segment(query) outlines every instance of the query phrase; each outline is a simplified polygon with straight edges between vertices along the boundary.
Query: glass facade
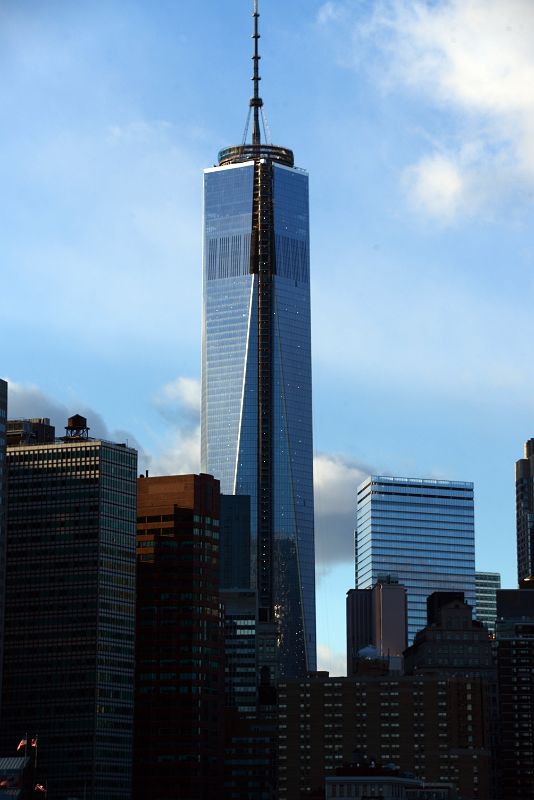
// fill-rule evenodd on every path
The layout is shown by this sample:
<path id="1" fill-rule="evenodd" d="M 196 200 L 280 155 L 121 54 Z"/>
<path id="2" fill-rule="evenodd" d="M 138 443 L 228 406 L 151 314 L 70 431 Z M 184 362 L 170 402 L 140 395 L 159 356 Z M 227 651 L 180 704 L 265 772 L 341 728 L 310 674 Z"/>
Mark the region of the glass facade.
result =
<path id="1" fill-rule="evenodd" d="M 278 625 L 279 666 L 281 675 L 298 675 L 315 668 L 315 605 L 312 458 L 311 371 L 309 261 L 308 178 L 303 170 L 272 163 L 272 236 L 274 259 L 270 298 L 271 308 L 269 364 L 272 386 L 269 414 L 272 461 L 272 602 Z M 220 479 L 222 493 L 251 496 L 251 585 L 257 586 L 258 561 L 263 555 L 258 552 L 260 401 L 258 368 L 260 363 L 258 295 L 259 276 L 251 270 L 256 161 L 245 162 L 205 170 L 202 392 L 202 470 Z"/>
<path id="2" fill-rule="evenodd" d="M 67 442 L 7 447 L 7 461 L 9 474 L 4 676 L 1 745 L 3 753 L 11 753 L 24 733 L 38 737 L 37 780 L 47 785 L 50 796 L 62 800 L 76 797 L 88 800 L 130 800 L 131 790 L 135 620 L 135 527 L 137 452 L 124 446 L 101 441 L 73 439 Z"/>
<path id="3" fill-rule="evenodd" d="M 355 536 L 356 576 L 357 589 L 371 588 L 382 574 L 394 574 L 406 588 L 408 595 L 408 644 L 412 643 L 416 632 L 425 627 L 427 619 L 426 606 L 427 596 L 436 591 L 463 591 L 467 602 L 475 607 L 474 498 L 472 483 L 376 476 L 370 476 L 357 489 L 357 528 Z"/>
<path id="4" fill-rule="evenodd" d="M 477 619 L 484 624 L 487 629 L 493 634 L 495 631 L 495 623 L 497 616 L 497 592 L 501 587 L 501 577 L 499 573 L 489 572 L 478 572 L 475 573 L 476 595 L 476 605 Z"/>

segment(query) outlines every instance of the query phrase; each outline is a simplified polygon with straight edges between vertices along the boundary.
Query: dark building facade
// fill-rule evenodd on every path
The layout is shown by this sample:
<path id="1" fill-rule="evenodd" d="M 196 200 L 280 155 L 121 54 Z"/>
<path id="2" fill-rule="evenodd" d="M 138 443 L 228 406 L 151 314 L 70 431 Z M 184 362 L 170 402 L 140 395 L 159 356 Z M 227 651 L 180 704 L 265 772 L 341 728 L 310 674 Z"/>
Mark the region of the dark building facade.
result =
<path id="1" fill-rule="evenodd" d="M 220 479 L 222 493 L 251 496 L 251 576 L 258 595 L 260 634 L 260 668 L 267 670 L 273 683 L 280 676 L 303 675 L 316 664 L 312 413 L 311 402 L 311 353 L 308 174 L 295 166 L 292 150 L 260 142 L 261 99 L 259 95 L 258 14 L 255 6 L 254 96 L 250 102 L 253 119 L 252 143 L 222 149 L 217 166 L 204 171 L 204 246 L 201 446 L 201 468 Z"/>
<path id="2" fill-rule="evenodd" d="M 8 386 L 6 381 L 0 379 L 0 688 L 2 683 L 4 627 L 4 609 L 6 557 L 6 520 L 7 486 L 6 445 L 7 413 Z M 0 697 L 0 720 L 2 713 Z"/>
<path id="3" fill-rule="evenodd" d="M 498 590 L 497 595 L 497 612 L 496 629 L 500 739 L 498 755 L 498 763 L 501 783 L 499 795 L 500 800 L 524 800 L 534 797 L 534 589 Z"/>
<path id="4" fill-rule="evenodd" d="M 524 446 L 524 457 L 516 462 L 515 472 L 516 486 L 516 515 L 517 549 L 518 581 L 528 578 L 534 577 L 534 439 L 529 439 Z"/>
<path id="5" fill-rule="evenodd" d="M 219 482 L 208 474 L 139 478 L 137 518 L 137 622 L 134 799 L 166 800 L 172 798 L 207 800 L 217 796 L 222 786 L 224 703 L 223 630 L 219 591 Z"/>
<path id="6" fill-rule="evenodd" d="M 220 587 L 224 590 L 249 589 L 255 582 L 251 575 L 251 539 L 250 516 L 250 497 L 243 495 L 220 495 Z"/>
<path id="7" fill-rule="evenodd" d="M 396 660 L 400 669 L 401 665 L 402 655 L 407 646 L 407 609 L 406 590 L 393 576 L 380 576 L 377 584 L 371 589 L 354 589 L 347 592 L 346 608 L 347 634 L 347 676 L 354 674 L 355 662 L 361 649 L 371 645 L 375 648 L 378 656 Z"/>
<path id="8" fill-rule="evenodd" d="M 481 678 L 432 674 L 396 677 L 389 675 L 386 667 L 383 675 L 377 674 L 372 664 L 369 675 L 361 674 L 352 678 L 330 678 L 327 673 L 310 674 L 306 680 L 282 682 L 279 686 L 279 745 L 278 750 L 279 800 L 299 800 L 306 796 L 324 796 L 326 776 L 335 776 L 336 768 L 353 761 L 355 753 L 360 753 L 363 759 L 397 766 L 402 772 L 408 772 L 429 783 L 449 784 L 464 800 L 487 800 L 492 797 L 490 734 Z"/>
<path id="9" fill-rule="evenodd" d="M 495 676 L 491 641 L 488 631 L 480 621 L 472 619 L 473 608 L 464 601 L 462 593 L 437 592 L 428 597 L 428 625 L 417 633 L 413 644 L 405 652 L 404 665 L 406 674 L 414 674 L 427 671 L 459 675 L 484 677 L 488 680 L 487 692 Z"/>
<path id="10" fill-rule="evenodd" d="M 38 737 L 37 781 L 48 786 L 49 796 L 62 800 L 75 797 L 91 800 L 130 800 L 131 790 L 135 614 L 135 520 L 137 453 L 126 446 L 89 438 L 85 418 L 71 417 L 63 439 L 38 445 L 17 444 L 7 448 L 8 497 L 7 560 L 3 710 L 0 745 L 3 753 L 10 753 L 24 734 Z"/>

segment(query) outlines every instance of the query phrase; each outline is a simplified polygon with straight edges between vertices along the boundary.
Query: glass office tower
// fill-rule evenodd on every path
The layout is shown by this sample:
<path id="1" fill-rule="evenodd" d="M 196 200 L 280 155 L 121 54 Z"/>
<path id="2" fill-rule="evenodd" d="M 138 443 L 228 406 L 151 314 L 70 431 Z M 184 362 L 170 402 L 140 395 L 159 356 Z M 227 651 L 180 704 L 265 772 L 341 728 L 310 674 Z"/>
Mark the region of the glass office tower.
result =
<path id="1" fill-rule="evenodd" d="M 475 607 L 474 499 L 472 483 L 376 476 L 369 476 L 357 489 L 357 528 L 355 538 L 356 568 L 356 588 L 361 589 L 373 587 L 381 574 L 395 574 L 408 591 L 408 643 L 412 643 L 416 632 L 425 627 L 427 619 L 426 599 L 432 593 L 438 591 L 463 591 L 466 602 Z"/>
<path id="2" fill-rule="evenodd" d="M 272 625 L 275 631 L 275 662 L 279 676 L 297 676 L 315 668 L 315 613 L 311 387 L 308 174 L 295 166 L 292 151 L 260 142 L 259 114 L 262 102 L 258 95 L 257 8 L 255 4 L 254 96 L 250 104 L 255 116 L 252 143 L 228 148 L 219 153 L 219 165 L 204 172 L 204 267 L 201 441 L 202 445 L 202 469 L 220 479 L 222 493 L 251 496 L 251 583 L 258 593 L 259 621 Z"/>
<path id="3" fill-rule="evenodd" d="M 36 779 L 48 788 L 49 796 L 61 800 L 131 800 L 135 608 L 135 537 L 137 452 L 123 445 L 89 438 L 84 417 L 70 417 L 64 438 L 50 441 L 37 444 L 13 444 L 7 448 L 8 492 L 7 561 L 3 698 L 0 744 L 3 753 L 12 754 L 25 733 L 38 738 Z"/>
<path id="4" fill-rule="evenodd" d="M 497 591 L 501 589 L 501 578 L 500 573 L 488 572 L 477 572 L 475 574 L 477 619 L 484 624 L 490 633 L 494 634 L 495 630 L 495 621 L 497 617 Z"/>

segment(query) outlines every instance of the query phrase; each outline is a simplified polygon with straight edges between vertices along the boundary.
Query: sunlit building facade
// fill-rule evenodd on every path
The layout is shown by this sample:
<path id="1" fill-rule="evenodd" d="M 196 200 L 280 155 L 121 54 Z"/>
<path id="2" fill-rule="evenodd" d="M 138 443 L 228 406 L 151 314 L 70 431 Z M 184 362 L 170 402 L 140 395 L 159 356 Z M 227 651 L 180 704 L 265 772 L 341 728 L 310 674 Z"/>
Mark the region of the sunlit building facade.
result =
<path id="1" fill-rule="evenodd" d="M 219 477 L 223 493 L 251 496 L 251 584 L 258 589 L 261 608 L 278 623 L 278 661 L 280 673 L 295 676 L 315 668 L 314 526 L 313 514 L 309 256 L 308 175 L 292 166 L 292 155 L 283 163 L 276 161 L 279 149 L 262 146 L 261 151 L 227 157 L 221 154 L 221 166 L 206 170 L 204 182 L 204 291 L 202 382 L 202 470 Z M 262 240 L 267 252 L 259 253 Z"/>
<path id="2" fill-rule="evenodd" d="M 427 619 L 426 597 L 437 591 L 460 591 L 471 606 L 475 606 L 474 484 L 467 482 L 377 476 L 369 476 L 357 489 L 357 528 L 355 537 L 356 589 L 372 588 L 381 574 L 394 574 L 407 589 L 408 629 L 408 643 L 411 644 L 417 631 L 425 627 Z"/>

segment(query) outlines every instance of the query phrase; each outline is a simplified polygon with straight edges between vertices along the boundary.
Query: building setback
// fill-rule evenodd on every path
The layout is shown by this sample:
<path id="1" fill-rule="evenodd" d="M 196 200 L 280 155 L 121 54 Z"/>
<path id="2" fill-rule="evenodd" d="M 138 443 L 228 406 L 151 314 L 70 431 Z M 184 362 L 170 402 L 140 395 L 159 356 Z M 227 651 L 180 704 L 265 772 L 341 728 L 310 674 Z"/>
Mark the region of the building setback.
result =
<path id="1" fill-rule="evenodd" d="M 216 797 L 222 784 L 224 683 L 223 634 L 219 592 L 219 482 L 208 474 L 161 477 L 138 479 L 137 542 L 138 583 L 137 608 L 135 739 L 134 799 L 166 800 L 171 797 L 206 800 Z"/>
<path id="2" fill-rule="evenodd" d="M 127 446 L 89 438 L 86 420 L 77 415 L 69 419 L 65 438 L 36 445 L 19 444 L 8 447 L 8 520 L 3 709 L 0 744 L 3 753 L 13 753 L 22 736 L 38 737 L 37 780 L 48 787 L 49 796 L 59 800 L 76 797 L 88 800 L 131 800 L 131 785 L 135 614 L 135 518 L 137 453 Z"/>
<path id="3" fill-rule="evenodd" d="M 355 538 L 355 584 L 358 589 L 372 588 L 381 574 L 395 574 L 407 590 L 408 626 L 408 643 L 412 642 L 417 631 L 426 626 L 426 598 L 435 591 L 461 591 L 470 605 L 475 606 L 475 567 L 473 483 L 380 476 L 369 476 L 357 489 L 357 528 Z"/>
<path id="4" fill-rule="evenodd" d="M 449 783 L 457 787 L 463 800 L 487 800 L 492 797 L 490 740 L 488 714 L 484 703 L 485 693 L 482 678 L 429 675 L 394 677 L 390 675 L 362 674 L 352 678 L 330 678 L 327 673 L 314 673 L 305 680 L 282 682 L 279 687 L 279 800 L 296 800 L 324 790 L 326 776 L 333 775 L 336 768 L 353 761 L 355 753 L 361 753 L 364 759 L 397 766 L 429 782 Z"/>
<path id="5" fill-rule="evenodd" d="M 249 495 L 251 499 L 251 570 L 253 586 L 258 591 L 260 668 L 268 671 L 272 684 L 278 676 L 303 676 L 316 663 L 313 488 L 312 473 L 311 349 L 308 174 L 295 166 L 292 150 L 260 142 L 261 99 L 259 95 L 258 15 L 255 3 L 254 24 L 254 96 L 250 103 L 253 119 L 252 143 L 222 149 L 217 166 L 204 171 L 204 232 L 201 457 L 202 470 L 219 477 L 223 494 Z"/>

